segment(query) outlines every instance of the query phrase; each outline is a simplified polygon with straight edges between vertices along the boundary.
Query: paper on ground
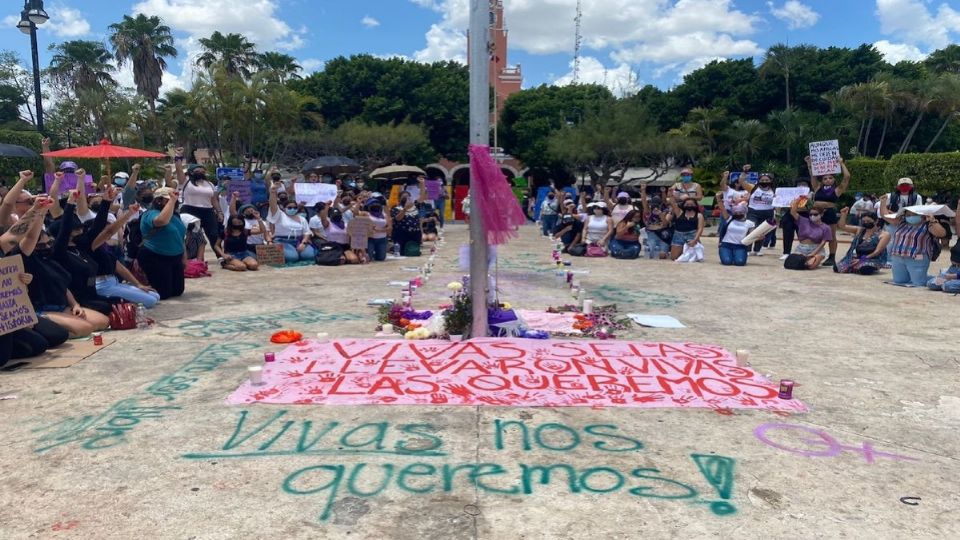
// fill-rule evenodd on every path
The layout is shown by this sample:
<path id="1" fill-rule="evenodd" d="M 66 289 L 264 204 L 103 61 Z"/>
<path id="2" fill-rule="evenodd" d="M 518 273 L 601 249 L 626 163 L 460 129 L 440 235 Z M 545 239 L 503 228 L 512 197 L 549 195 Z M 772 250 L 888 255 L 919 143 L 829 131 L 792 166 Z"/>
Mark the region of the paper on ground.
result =
<path id="1" fill-rule="evenodd" d="M 670 316 L 658 315 L 632 314 L 632 313 L 627 315 L 634 322 L 641 326 L 657 328 L 687 328 L 680 321 Z"/>

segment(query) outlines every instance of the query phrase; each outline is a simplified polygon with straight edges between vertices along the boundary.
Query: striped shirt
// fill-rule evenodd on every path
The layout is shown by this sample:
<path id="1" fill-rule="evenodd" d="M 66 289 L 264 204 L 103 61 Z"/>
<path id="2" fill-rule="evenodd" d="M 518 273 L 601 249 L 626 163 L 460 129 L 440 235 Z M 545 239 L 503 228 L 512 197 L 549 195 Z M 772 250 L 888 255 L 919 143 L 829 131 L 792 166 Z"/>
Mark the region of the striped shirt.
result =
<path id="1" fill-rule="evenodd" d="M 897 227 L 893 237 L 891 249 L 891 256 L 907 258 L 913 259 L 919 257 L 929 257 L 932 252 L 932 242 L 933 240 L 926 222 L 916 225 L 910 225 L 906 221 L 902 221 Z"/>

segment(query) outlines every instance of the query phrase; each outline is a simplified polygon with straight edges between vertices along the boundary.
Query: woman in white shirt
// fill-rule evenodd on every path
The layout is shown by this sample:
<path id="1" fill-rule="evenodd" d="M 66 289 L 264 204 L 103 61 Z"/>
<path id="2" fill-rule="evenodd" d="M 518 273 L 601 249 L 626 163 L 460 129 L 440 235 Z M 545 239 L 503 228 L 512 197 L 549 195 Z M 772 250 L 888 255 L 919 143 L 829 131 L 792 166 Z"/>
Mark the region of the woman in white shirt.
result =
<path id="1" fill-rule="evenodd" d="M 267 221 L 272 224 L 273 228 L 272 234 L 274 241 L 282 245 L 286 263 L 290 264 L 305 261 L 315 261 L 316 251 L 310 242 L 312 235 L 307 220 L 298 214 L 298 206 L 296 202 L 288 199 L 282 210 L 278 205 L 277 200 L 278 185 L 274 184 L 270 186 L 269 203 L 270 210 Z"/>
<path id="2" fill-rule="evenodd" d="M 612 197 L 614 188 L 612 186 L 607 193 L 607 205 L 611 208 L 610 213 L 614 226 L 617 226 L 628 214 L 636 209 L 632 203 L 630 195 L 626 192 L 622 192 L 617 193 L 616 201 Z"/>
<path id="3" fill-rule="evenodd" d="M 591 214 L 584 220 L 583 235 L 583 242 L 588 246 L 599 246 L 606 252 L 608 248 L 608 244 L 614 230 L 613 222 L 606 207 L 606 204 L 602 202 L 595 202 L 588 205 L 587 209 Z"/>
<path id="4" fill-rule="evenodd" d="M 222 261 L 224 256 L 221 247 L 220 224 L 224 216 L 221 208 L 219 195 L 214 184 L 207 180 L 207 171 L 203 165 L 192 165 L 187 170 L 188 180 L 182 184 L 182 199 L 181 213 L 185 213 L 195 216 L 199 219 L 204 232 L 217 257 Z"/>
<path id="5" fill-rule="evenodd" d="M 747 219 L 748 204 L 741 202 L 735 203 L 729 213 L 725 204 L 720 205 L 723 222 L 720 227 L 720 234 L 719 256 L 723 265 L 745 266 L 748 258 L 748 248 L 741 242 L 757 225 Z"/>
<path id="6" fill-rule="evenodd" d="M 341 248 L 343 253 L 343 262 L 347 264 L 358 264 L 361 262 L 358 256 L 351 248 L 351 243 L 350 238 L 347 232 L 347 225 L 344 219 L 343 213 L 337 206 L 331 209 L 331 205 L 324 205 L 318 214 L 319 221 L 323 231 L 323 236 L 327 243 L 335 244 Z"/>
<path id="7" fill-rule="evenodd" d="M 773 202 L 775 193 L 773 187 L 773 177 L 765 172 L 759 179 L 758 187 L 750 193 L 749 197 L 747 219 L 758 225 L 762 222 L 773 220 L 775 213 Z M 766 238 L 762 238 L 753 244 L 752 254 L 760 257 L 762 247 Z M 767 237 L 771 234 L 776 235 L 775 228 Z"/>

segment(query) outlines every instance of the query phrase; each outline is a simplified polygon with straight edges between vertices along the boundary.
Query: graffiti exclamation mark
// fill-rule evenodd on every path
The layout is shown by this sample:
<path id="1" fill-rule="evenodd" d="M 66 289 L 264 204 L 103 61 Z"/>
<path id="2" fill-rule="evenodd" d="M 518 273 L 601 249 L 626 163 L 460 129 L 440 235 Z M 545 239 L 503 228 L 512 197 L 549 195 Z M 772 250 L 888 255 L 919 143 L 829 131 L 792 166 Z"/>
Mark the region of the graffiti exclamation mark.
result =
<path id="1" fill-rule="evenodd" d="M 721 500 L 709 502 L 710 509 L 715 515 L 722 516 L 736 513 L 737 509 L 729 502 L 733 489 L 735 459 L 714 455 L 691 454 L 691 458 L 695 461 L 701 473 L 716 490 Z"/>

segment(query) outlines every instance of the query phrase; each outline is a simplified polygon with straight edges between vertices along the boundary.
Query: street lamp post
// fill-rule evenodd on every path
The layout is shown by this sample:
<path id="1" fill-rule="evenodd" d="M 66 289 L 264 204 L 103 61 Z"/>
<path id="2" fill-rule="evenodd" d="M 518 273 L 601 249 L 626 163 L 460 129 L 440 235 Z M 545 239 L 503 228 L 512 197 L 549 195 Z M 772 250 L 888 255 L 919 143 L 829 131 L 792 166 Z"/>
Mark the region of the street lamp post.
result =
<path id="1" fill-rule="evenodd" d="M 37 124 L 38 131 L 42 133 L 44 130 L 39 61 L 37 37 L 37 25 L 43 24 L 49 20 L 49 16 L 44 9 L 43 0 L 24 0 L 24 8 L 21 14 L 21 19 L 17 26 L 23 33 L 31 35 L 32 64 Z"/>

